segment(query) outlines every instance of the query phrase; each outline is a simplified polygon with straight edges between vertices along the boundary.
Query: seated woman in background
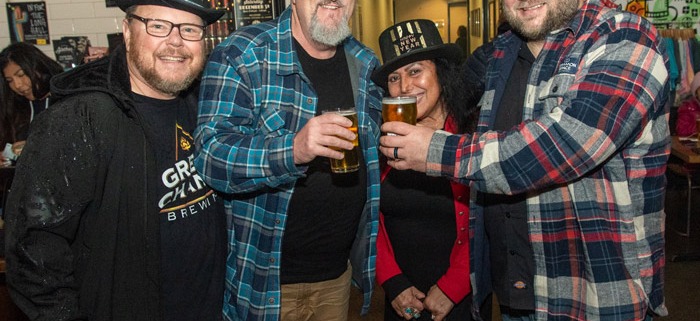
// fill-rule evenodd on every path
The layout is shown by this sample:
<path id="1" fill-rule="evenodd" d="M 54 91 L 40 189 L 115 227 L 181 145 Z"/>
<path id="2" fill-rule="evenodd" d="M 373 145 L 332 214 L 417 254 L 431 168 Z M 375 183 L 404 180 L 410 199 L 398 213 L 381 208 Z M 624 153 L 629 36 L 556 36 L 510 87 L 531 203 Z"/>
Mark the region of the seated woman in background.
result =
<path id="1" fill-rule="evenodd" d="M 691 95 L 689 96 L 683 101 L 678 109 L 676 123 L 675 134 L 679 136 L 685 137 L 697 134 L 700 128 L 696 128 L 696 119 L 700 119 L 700 72 L 695 74 L 690 86 L 691 88 Z"/>
<path id="2" fill-rule="evenodd" d="M 385 293 L 385 320 L 471 320 L 471 307 L 469 269 L 469 245 L 468 224 L 469 188 L 441 177 L 429 177 L 420 172 L 392 170 L 385 165 L 382 171 L 380 222 L 377 244 L 376 276 Z M 443 44 L 435 24 L 428 20 L 409 20 L 395 25 L 383 31 L 379 38 L 381 52 L 384 63 L 371 77 L 374 82 L 383 86 L 391 97 L 404 96 L 415 96 L 417 100 L 417 124 L 456 133 L 463 133 L 474 127 L 475 113 L 465 106 L 467 91 L 460 73 L 461 50 L 454 44 Z"/>
<path id="3" fill-rule="evenodd" d="M 19 42 L 9 45 L 0 52 L 0 68 L 3 74 L 2 83 L 2 99 L 0 103 L 0 149 L 5 148 L 9 143 L 12 147 L 11 152 L 7 150 L 2 153 L 11 159 L 19 155 L 28 135 L 29 125 L 33 119 L 50 105 L 49 94 L 49 82 L 51 77 L 63 71 L 61 66 L 33 45 Z M 7 157 L 0 156 L 0 162 L 8 162 Z"/>

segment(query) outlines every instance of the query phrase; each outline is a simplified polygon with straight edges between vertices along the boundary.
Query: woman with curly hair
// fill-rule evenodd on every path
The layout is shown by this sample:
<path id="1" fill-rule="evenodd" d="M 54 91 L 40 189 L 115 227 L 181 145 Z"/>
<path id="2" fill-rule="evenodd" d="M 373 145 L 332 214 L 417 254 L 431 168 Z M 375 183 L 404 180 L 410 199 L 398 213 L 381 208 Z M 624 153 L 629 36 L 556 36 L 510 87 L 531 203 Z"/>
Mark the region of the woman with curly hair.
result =
<path id="1" fill-rule="evenodd" d="M 468 223 L 469 187 L 438 177 L 429 177 L 420 172 L 391 170 L 390 166 L 383 166 L 380 208 L 380 224 L 377 243 L 376 276 L 385 293 L 385 320 L 470 320 L 469 244 Z M 475 112 L 465 106 L 469 93 L 460 74 L 461 51 L 456 44 L 444 44 L 433 21 L 419 19 L 401 22 L 385 30 L 378 38 L 384 64 L 375 71 L 371 80 L 383 86 L 391 97 L 404 96 L 416 96 L 418 125 L 459 133 L 470 132 L 475 126 Z"/>
<path id="2" fill-rule="evenodd" d="M 0 148 L 4 148 L 7 144 L 11 144 L 13 153 L 18 157 L 28 135 L 29 125 L 33 119 L 50 105 L 49 92 L 49 82 L 51 77 L 63 71 L 61 66 L 33 45 L 25 43 L 15 43 L 8 46 L 0 52 L 0 68 L 3 72 L 2 85 L 2 99 L 0 103 Z M 1 155 L 0 161 L 9 161 Z"/>

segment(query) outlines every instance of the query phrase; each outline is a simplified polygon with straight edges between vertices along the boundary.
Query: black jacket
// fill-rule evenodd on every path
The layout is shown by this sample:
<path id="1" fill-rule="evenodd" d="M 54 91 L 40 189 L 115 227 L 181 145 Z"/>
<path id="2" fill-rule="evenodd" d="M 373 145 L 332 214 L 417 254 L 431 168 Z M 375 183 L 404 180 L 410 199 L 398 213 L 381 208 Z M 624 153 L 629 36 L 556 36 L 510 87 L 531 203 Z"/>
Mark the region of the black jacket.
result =
<path id="1" fill-rule="evenodd" d="M 160 289 L 160 240 L 158 215 L 147 215 L 158 211 L 155 188 L 149 188 L 149 182 L 158 181 L 153 155 L 137 112 L 132 108 L 131 93 L 124 46 L 108 57 L 54 77 L 51 82 L 52 97 L 60 100 L 36 119 L 25 148 L 19 160 L 8 203 L 6 216 L 7 242 L 7 280 L 13 300 L 33 320 L 162 320 L 162 301 Z M 196 117 L 197 92 L 184 93 L 191 108 L 192 117 Z"/>

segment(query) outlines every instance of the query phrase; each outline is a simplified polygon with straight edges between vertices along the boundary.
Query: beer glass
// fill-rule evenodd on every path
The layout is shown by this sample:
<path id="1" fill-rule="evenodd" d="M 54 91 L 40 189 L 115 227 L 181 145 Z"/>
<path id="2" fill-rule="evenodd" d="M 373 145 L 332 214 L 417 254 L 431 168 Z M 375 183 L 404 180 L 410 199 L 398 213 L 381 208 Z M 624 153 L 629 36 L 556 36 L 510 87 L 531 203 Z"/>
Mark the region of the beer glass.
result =
<path id="1" fill-rule="evenodd" d="M 335 109 L 322 112 L 325 113 L 329 112 L 338 114 L 352 120 L 352 125 L 348 129 L 357 135 L 353 141 L 354 146 L 352 150 L 348 150 L 339 148 L 331 147 L 333 149 L 343 152 L 344 156 L 341 160 L 329 158 L 330 162 L 331 170 L 334 173 L 347 173 L 357 171 L 359 168 L 359 159 L 358 155 L 359 151 L 358 120 L 357 112 L 353 106 L 352 108 L 342 109 Z"/>
<path id="2" fill-rule="evenodd" d="M 386 97 L 382 99 L 382 118 L 384 122 L 397 121 L 405 122 L 414 125 L 416 124 L 417 112 L 416 97 L 412 96 L 400 96 L 396 97 Z"/>

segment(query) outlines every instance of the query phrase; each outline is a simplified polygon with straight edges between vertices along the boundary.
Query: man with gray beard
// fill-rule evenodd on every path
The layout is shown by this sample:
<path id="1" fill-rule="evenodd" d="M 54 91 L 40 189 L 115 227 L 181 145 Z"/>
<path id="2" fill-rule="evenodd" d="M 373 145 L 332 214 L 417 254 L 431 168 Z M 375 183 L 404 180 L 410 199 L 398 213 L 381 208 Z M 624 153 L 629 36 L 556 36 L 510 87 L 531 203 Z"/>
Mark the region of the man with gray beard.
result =
<path id="1" fill-rule="evenodd" d="M 205 58 L 204 29 L 224 14 L 198 0 L 118 0 L 116 4 L 127 13 L 122 23 L 125 43 L 105 58 L 82 66 L 52 78 L 51 96 L 58 101 L 37 118 L 19 160 L 7 208 L 7 279 L 14 302 L 33 320 L 169 320 L 221 320 L 226 249 L 224 204 L 195 171 L 193 163 L 194 143 L 192 136 L 196 123 L 198 84 L 193 82 L 203 70 Z"/>
<path id="2" fill-rule="evenodd" d="M 229 320 L 347 320 L 352 278 L 364 293 L 363 313 L 367 312 L 374 283 L 375 243 L 378 223 L 379 167 L 377 147 L 381 114 L 381 89 L 369 79 L 379 62 L 372 52 L 351 36 L 348 22 L 355 6 L 355 0 L 294 0 L 277 20 L 240 28 L 212 52 L 203 76 L 199 120 L 195 138 L 198 149 L 195 165 L 207 183 L 215 189 L 226 194 L 229 236 L 229 254 L 224 307 L 224 315 Z M 352 150 L 354 137 L 359 138 L 359 170 L 348 173 L 331 173 L 329 159 L 342 159 L 341 149 Z M 350 130 L 351 121 L 340 115 L 322 112 L 355 106 L 358 124 L 356 133 Z"/>
<path id="3" fill-rule="evenodd" d="M 665 171 L 670 149 L 668 118 L 668 59 L 657 31 L 647 20 L 617 8 L 607 0 L 502 0 L 503 15 L 513 29 L 493 41 L 493 53 L 489 59 L 476 134 L 460 136 L 394 122 L 384 123 L 381 130 L 398 134 L 382 137 L 380 150 L 393 168 L 418 170 L 432 176 L 446 176 L 461 180 L 476 190 L 470 211 L 471 261 L 474 307 L 478 307 L 492 290 L 495 295 L 504 321 L 564 320 L 611 320 L 650 321 L 653 317 L 667 314 L 663 296 Z"/>

